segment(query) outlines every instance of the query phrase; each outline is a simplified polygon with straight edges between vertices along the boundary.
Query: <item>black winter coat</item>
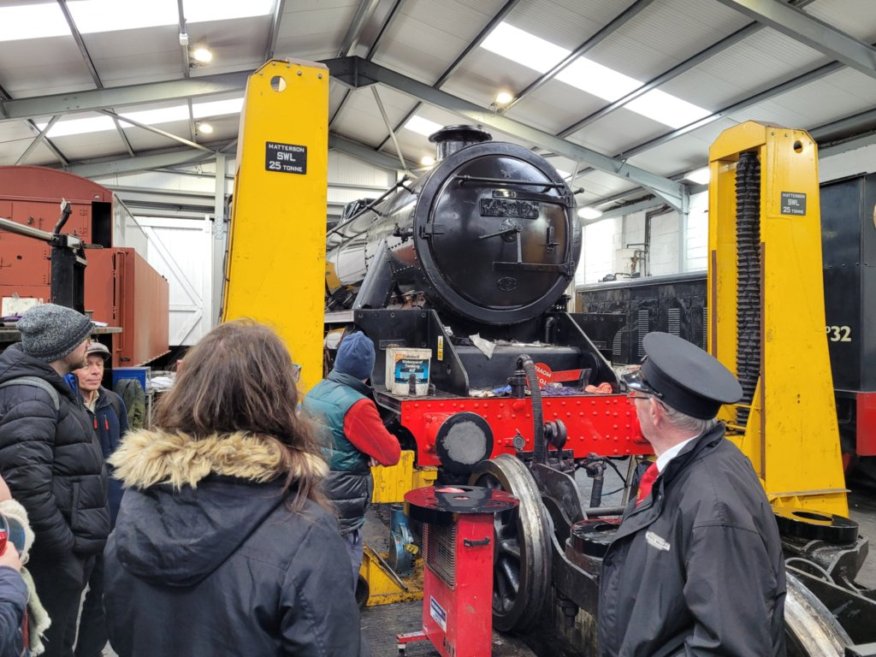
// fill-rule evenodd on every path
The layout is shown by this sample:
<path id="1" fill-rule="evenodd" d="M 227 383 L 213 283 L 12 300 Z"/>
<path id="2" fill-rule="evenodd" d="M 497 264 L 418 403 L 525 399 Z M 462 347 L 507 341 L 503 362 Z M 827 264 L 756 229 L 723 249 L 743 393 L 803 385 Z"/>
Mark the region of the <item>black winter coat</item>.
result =
<path id="1" fill-rule="evenodd" d="M 288 510 L 278 450 L 259 437 L 237 434 L 193 440 L 186 435 L 139 431 L 128 434 L 111 460 L 126 488 L 115 529 L 105 550 L 105 606 L 113 612 L 108 618 L 109 641 L 120 657 L 281 657 L 357 657 L 360 653 L 359 613 L 349 581 L 350 561 L 333 517 L 310 501 L 301 513 Z"/>
<path id="2" fill-rule="evenodd" d="M 49 392 L 31 385 L 14 385 L 0 388 L 0 473 L 9 485 L 13 496 L 25 507 L 36 538 L 32 552 L 34 560 L 45 560 L 75 552 L 82 555 L 94 554 L 102 549 L 110 530 L 110 522 L 107 504 L 107 477 L 100 445 L 88 414 L 65 381 L 46 363 L 30 357 L 16 343 L 0 354 L 0 383 L 24 376 L 36 377 L 45 380 L 57 390 L 60 404 L 57 412 Z"/>
<path id="3" fill-rule="evenodd" d="M 692 657 L 700 655 L 731 657 L 776 657 L 784 655 L 784 604 L 786 585 L 781 542 L 774 515 L 752 466 L 736 446 L 724 438 L 724 427 L 720 424 L 683 448 L 656 480 L 651 495 L 636 508 L 632 503 L 603 561 L 598 620 L 600 654 L 606 657 Z"/>

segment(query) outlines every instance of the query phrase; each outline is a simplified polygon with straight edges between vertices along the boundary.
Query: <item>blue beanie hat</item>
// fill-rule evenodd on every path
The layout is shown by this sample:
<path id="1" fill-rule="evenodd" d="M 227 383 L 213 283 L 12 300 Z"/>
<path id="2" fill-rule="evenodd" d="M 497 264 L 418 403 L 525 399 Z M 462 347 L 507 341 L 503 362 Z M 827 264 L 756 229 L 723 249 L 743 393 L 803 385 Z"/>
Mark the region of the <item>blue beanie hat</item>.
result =
<path id="1" fill-rule="evenodd" d="M 339 373 L 348 374 L 360 380 L 364 380 L 370 377 L 375 363 L 375 350 L 373 341 L 361 332 L 355 332 L 343 338 L 338 349 L 334 364 L 333 370 Z"/>
<path id="2" fill-rule="evenodd" d="M 16 325 L 21 335 L 22 348 L 28 355 L 45 362 L 51 362 L 64 358 L 89 337 L 94 327 L 92 321 L 85 315 L 71 308 L 49 303 L 35 306 L 23 313 Z"/>

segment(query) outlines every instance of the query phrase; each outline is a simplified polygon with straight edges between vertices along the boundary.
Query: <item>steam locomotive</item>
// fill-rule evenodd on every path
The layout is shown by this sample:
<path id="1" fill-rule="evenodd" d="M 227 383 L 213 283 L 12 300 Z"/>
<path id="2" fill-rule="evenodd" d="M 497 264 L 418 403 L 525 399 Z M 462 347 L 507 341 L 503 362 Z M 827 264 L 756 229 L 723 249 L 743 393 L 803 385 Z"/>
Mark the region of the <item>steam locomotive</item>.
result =
<path id="1" fill-rule="evenodd" d="M 545 158 L 519 145 L 493 142 L 486 132 L 467 126 L 451 126 L 430 137 L 439 152 L 435 167 L 417 179 L 404 179 L 379 198 L 351 208 L 327 236 L 326 322 L 356 327 L 371 337 L 378 349 L 372 378 L 375 399 L 391 431 L 415 454 L 417 466 L 439 466 L 439 478 L 506 490 L 521 500 L 517 510 L 497 516 L 494 562 L 493 625 L 500 631 L 526 631 L 549 625 L 575 654 L 592 654 L 595 644 L 595 616 L 601 558 L 611 540 L 640 469 L 636 457 L 650 453 L 634 411 L 608 361 L 567 309 L 565 292 L 574 277 L 582 242 L 573 193 Z M 791 655 L 805 657 L 826 654 L 820 646 L 838 647 L 871 638 L 866 626 L 849 634 L 797 576 L 789 576 L 787 627 Z M 834 540 L 830 520 L 817 539 L 788 538 L 797 562 L 834 578 L 856 574 L 846 567 L 867 551 L 855 528 Z M 613 468 L 625 484 L 618 506 L 602 504 L 606 469 Z M 876 601 L 858 595 L 852 608 L 865 616 L 876 610 Z M 587 494 L 580 485 L 582 471 L 591 481 Z"/>
<path id="2" fill-rule="evenodd" d="M 574 195 L 547 160 L 520 145 L 492 142 L 489 133 L 467 126 L 451 126 L 431 136 L 439 154 L 434 168 L 418 179 L 404 181 L 378 199 L 357 209 L 329 232 L 327 246 L 328 316 L 350 320 L 374 340 L 379 352 L 372 379 L 378 404 L 395 417 L 394 430 L 416 449 L 418 465 L 442 465 L 445 472 L 467 475 L 475 464 L 494 455 L 534 452 L 536 432 L 546 431 L 553 445 L 577 459 L 594 452 L 614 456 L 647 453 L 632 407 L 619 391 L 616 374 L 566 310 L 564 293 L 574 277 L 581 248 L 581 229 L 575 215 Z M 419 367 L 413 358 L 387 363 L 387 358 L 405 350 L 426 350 Z M 545 383 L 550 383 L 538 408 L 533 408 L 526 387 L 538 395 Z M 608 394 L 585 394 L 589 385 Z M 532 363 L 518 362 L 525 353 Z M 423 396 L 408 395 L 418 387 Z"/>

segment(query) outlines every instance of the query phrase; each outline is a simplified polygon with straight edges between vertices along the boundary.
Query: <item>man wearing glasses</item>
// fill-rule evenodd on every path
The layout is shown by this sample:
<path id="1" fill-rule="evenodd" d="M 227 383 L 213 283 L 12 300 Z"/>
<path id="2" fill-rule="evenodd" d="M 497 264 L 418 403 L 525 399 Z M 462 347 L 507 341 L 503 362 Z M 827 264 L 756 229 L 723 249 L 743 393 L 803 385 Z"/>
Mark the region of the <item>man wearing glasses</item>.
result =
<path id="1" fill-rule="evenodd" d="M 97 557 L 102 550 L 110 530 L 110 518 L 107 503 L 107 477 L 100 445 L 85 408 L 63 377 L 85 364 L 86 352 L 93 324 L 89 318 L 73 309 L 53 304 L 41 304 L 26 311 L 17 324 L 22 340 L 0 353 L 0 472 L 17 500 L 25 507 L 36 537 L 28 565 L 40 597 L 52 621 L 45 638 L 46 657 L 71 657 L 81 596 Z"/>
<path id="2" fill-rule="evenodd" d="M 721 404 L 739 402 L 743 391 L 732 373 L 706 352 L 674 335 L 653 332 L 643 338 L 646 357 L 640 369 L 627 380 L 642 432 L 658 457 L 640 479 L 638 493 L 626 509 L 622 524 L 603 561 L 598 619 L 600 651 L 603 657 L 709 655 L 764 657 L 784 655 L 784 621 L 785 575 L 781 543 L 774 516 L 760 482 L 747 458 L 724 435 L 724 425 L 714 421 Z"/>

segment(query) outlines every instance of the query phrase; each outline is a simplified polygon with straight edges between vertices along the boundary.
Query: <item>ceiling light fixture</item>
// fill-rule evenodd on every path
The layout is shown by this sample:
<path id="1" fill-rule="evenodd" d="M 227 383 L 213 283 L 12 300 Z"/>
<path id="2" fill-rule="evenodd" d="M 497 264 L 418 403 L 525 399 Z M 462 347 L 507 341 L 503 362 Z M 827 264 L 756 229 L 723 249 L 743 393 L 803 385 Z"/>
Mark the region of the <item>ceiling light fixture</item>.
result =
<path id="1" fill-rule="evenodd" d="M 513 99 L 513 95 L 509 92 L 504 90 L 497 93 L 494 101 L 497 106 L 502 107 L 508 105 Z"/>
<path id="2" fill-rule="evenodd" d="M 420 164 L 427 167 L 430 167 L 435 164 L 435 160 L 433 156 L 429 155 L 424 155 L 420 160 Z"/>
<path id="3" fill-rule="evenodd" d="M 215 131 L 213 127 L 210 123 L 202 122 L 198 124 L 198 133 L 207 135 L 211 134 Z"/>
<path id="4" fill-rule="evenodd" d="M 193 50 L 192 55 L 193 59 L 198 62 L 204 64 L 210 63 L 213 59 L 213 54 L 207 47 L 199 46 Z"/>

